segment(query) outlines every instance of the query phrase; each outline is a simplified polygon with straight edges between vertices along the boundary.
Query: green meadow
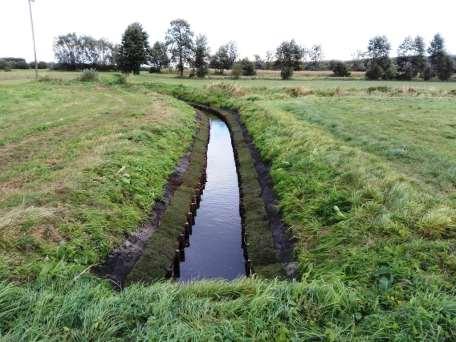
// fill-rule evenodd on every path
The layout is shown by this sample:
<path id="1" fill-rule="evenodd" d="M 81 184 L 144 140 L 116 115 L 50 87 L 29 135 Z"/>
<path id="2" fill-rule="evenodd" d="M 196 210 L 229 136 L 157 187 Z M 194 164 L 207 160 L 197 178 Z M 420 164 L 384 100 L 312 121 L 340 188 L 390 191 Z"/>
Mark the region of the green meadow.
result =
<path id="1" fill-rule="evenodd" d="M 319 74 L 296 74 L 293 80 L 281 81 L 275 73 L 237 80 L 213 76 L 204 80 L 181 79 L 169 74 L 129 76 L 127 84 L 119 84 L 110 72 L 101 74 L 98 82 L 79 82 L 77 73 L 43 72 L 41 81 L 32 81 L 30 71 L 0 73 L 0 333 L 3 340 L 256 340 L 316 340 L 320 341 L 413 340 L 448 341 L 456 339 L 456 82 L 363 81 L 358 74 L 346 81 Z M 190 147 L 196 128 L 195 111 L 184 102 L 195 102 L 220 108 L 237 110 L 270 172 L 283 219 L 295 239 L 299 278 L 292 281 L 255 277 L 229 282 L 211 280 L 179 285 L 168 280 L 149 284 L 135 283 L 117 293 L 108 282 L 89 272 L 142 223 L 153 203 L 161 198 L 165 183 L 180 158 Z"/>

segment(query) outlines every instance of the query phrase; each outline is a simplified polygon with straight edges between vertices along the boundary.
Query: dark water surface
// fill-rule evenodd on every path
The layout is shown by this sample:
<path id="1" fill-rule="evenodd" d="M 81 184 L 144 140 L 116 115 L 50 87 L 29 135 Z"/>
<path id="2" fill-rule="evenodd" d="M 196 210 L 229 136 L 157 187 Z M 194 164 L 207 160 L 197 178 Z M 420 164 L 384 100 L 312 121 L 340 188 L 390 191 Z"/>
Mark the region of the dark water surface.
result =
<path id="1" fill-rule="evenodd" d="M 197 211 L 193 233 L 190 237 L 190 246 L 185 249 L 185 261 L 181 263 L 181 272 L 180 281 L 187 281 L 211 278 L 221 278 L 231 280 L 245 275 L 245 262 L 241 245 L 241 218 L 239 212 L 239 192 L 235 161 L 232 147 L 230 134 L 227 125 L 220 119 L 214 116 L 210 116 L 210 137 L 207 155 L 207 182 L 202 197 L 200 207 Z"/>

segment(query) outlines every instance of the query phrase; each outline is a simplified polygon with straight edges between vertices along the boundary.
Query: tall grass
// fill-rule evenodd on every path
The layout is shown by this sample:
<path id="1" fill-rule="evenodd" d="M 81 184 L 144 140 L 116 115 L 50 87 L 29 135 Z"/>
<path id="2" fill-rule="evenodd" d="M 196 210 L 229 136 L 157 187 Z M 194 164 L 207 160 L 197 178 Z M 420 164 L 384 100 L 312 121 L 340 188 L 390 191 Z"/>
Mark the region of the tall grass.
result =
<path id="1" fill-rule="evenodd" d="M 107 284 L 83 276 L 74 283 L 63 281 L 45 282 L 25 287 L 4 284 L 0 284 L 0 332 L 4 341 L 30 340 L 188 340 L 192 341 L 267 340 L 373 340 L 388 339 L 394 336 L 398 339 L 414 339 L 439 340 L 455 338 L 456 304 L 447 295 L 433 294 L 424 290 L 403 303 L 399 309 L 385 310 L 355 289 L 348 287 L 336 277 L 330 282 L 318 280 L 288 283 L 255 279 L 242 280 L 231 282 L 202 282 L 185 285 L 159 283 L 149 286 L 133 285 L 119 293 L 113 293 Z"/>

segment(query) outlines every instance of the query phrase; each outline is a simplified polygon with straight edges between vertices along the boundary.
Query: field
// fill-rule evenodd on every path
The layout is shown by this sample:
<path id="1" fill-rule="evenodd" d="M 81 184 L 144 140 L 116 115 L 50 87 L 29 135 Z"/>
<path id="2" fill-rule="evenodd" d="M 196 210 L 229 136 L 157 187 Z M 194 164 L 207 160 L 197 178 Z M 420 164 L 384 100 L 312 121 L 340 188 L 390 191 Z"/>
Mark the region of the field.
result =
<path id="1" fill-rule="evenodd" d="M 59 85 L 48 82 L 2 87 L 0 95 L 0 182 L 1 272 L 19 279 L 26 278 L 39 271 L 43 258 L 50 259 L 46 265 L 63 259 L 71 263 L 89 265 L 99 262 L 101 257 L 122 240 L 125 233 L 135 229 L 154 201 L 160 198 L 167 177 L 191 140 L 194 118 L 189 108 L 167 97 L 92 84 Z"/>
<path id="2" fill-rule="evenodd" d="M 102 74 L 99 82 L 83 83 L 76 80 L 78 74 L 49 72 L 49 78 L 64 80 L 30 82 L 28 73 L 15 72 L 0 74 L 0 244 L 1 248 L 0 333 L 5 340 L 40 338 L 54 339 L 241 340 L 452 340 L 456 338 L 456 102 L 456 82 L 370 82 L 359 79 L 339 80 L 323 75 L 299 75 L 292 81 L 281 81 L 268 74 L 254 79 L 229 80 L 220 78 L 201 81 L 149 74 L 129 77 L 128 85 L 114 84 L 111 73 Z M 162 282 L 151 284 L 134 284 L 119 293 L 87 271 L 141 223 L 154 201 L 160 198 L 167 177 L 190 144 L 196 126 L 193 111 L 181 100 L 238 110 L 264 161 L 268 163 L 284 221 L 295 236 L 300 278 L 293 282 L 253 278 L 229 283 L 209 281 L 185 285 Z"/>

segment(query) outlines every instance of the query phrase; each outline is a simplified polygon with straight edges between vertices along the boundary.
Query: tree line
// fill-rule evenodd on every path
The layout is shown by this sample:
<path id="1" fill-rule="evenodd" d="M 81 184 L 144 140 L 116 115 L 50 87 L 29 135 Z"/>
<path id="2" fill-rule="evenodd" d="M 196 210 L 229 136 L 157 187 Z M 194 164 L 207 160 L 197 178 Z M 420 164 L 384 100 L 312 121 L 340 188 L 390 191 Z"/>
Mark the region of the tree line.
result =
<path id="1" fill-rule="evenodd" d="M 95 68 L 99 70 L 106 71 L 113 70 L 117 68 L 115 60 L 115 46 L 110 42 L 104 39 L 95 39 L 86 35 L 79 36 L 74 33 L 69 33 L 69 34 L 58 36 L 54 44 L 54 52 L 57 63 L 54 67 L 55 69 L 66 70 L 78 70 L 88 68 Z"/>
<path id="2" fill-rule="evenodd" d="M 351 61 L 324 61 L 322 47 L 314 44 L 309 50 L 301 46 L 294 40 L 284 41 L 272 52 L 267 52 L 265 60 L 256 54 L 253 60 L 239 58 L 238 50 L 234 42 L 229 42 L 221 46 L 211 55 L 205 34 L 195 35 L 189 23 L 181 18 L 171 21 L 163 42 L 157 41 L 150 47 L 149 42 L 149 35 L 139 23 L 133 23 L 126 28 L 119 45 L 115 45 L 103 39 L 95 39 L 89 36 L 79 36 L 73 33 L 57 37 L 54 46 L 54 50 L 57 63 L 56 68 L 71 70 L 90 68 L 101 70 L 119 70 L 126 73 L 139 73 L 146 65 L 150 72 L 160 72 L 163 68 L 175 67 L 180 76 L 184 76 L 184 69 L 189 68 L 191 77 L 204 78 L 211 67 L 219 75 L 230 69 L 233 77 L 256 75 L 257 69 L 269 69 L 280 70 L 281 79 L 290 79 L 296 70 L 332 70 L 335 76 L 343 77 L 350 76 L 351 71 L 365 71 L 366 78 L 374 80 L 381 79 L 388 80 L 393 79 L 410 80 L 415 78 L 448 80 L 454 72 L 455 62 L 446 50 L 444 40 L 440 34 L 436 34 L 427 48 L 422 37 L 406 37 L 399 47 L 395 58 L 390 57 L 391 45 L 385 36 L 377 36 L 369 40 L 366 52 L 358 52 Z"/>
<path id="3" fill-rule="evenodd" d="M 21 58 L 7 57 L 3 58 L 0 58 L 0 70 L 9 71 L 13 69 L 28 69 L 36 67 L 34 62 L 31 63 L 27 63 L 25 59 Z M 41 61 L 37 63 L 37 67 L 40 69 L 47 69 L 49 65 L 45 61 Z"/>
<path id="4" fill-rule="evenodd" d="M 385 36 L 378 36 L 373 38 L 369 41 L 366 62 L 366 78 L 374 80 L 381 79 L 388 80 L 392 79 L 409 80 L 419 77 L 425 80 L 429 80 L 436 77 L 440 80 L 444 81 L 449 80 L 454 72 L 455 63 L 453 59 L 448 53 L 445 48 L 444 39 L 440 34 L 436 34 L 433 38 L 427 50 L 422 37 L 418 36 L 414 38 L 408 37 L 400 44 L 396 58 L 390 58 L 391 45 Z"/>

